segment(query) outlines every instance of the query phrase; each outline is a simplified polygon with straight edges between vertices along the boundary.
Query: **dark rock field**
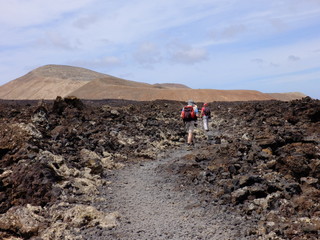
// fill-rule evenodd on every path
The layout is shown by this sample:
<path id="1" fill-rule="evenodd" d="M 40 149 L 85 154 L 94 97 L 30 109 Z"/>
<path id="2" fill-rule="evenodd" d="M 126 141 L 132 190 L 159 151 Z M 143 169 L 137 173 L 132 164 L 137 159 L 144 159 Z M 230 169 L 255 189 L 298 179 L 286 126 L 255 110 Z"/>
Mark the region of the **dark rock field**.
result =
<path id="1" fill-rule="evenodd" d="M 102 205 L 108 205 L 107 188 L 112 184 L 110 180 L 117 172 L 130 165 L 137 165 L 156 160 L 159 154 L 184 150 L 184 154 L 179 154 L 179 161 L 167 161 L 162 170 L 175 176 L 174 182 L 177 186 L 177 191 L 193 191 L 205 209 L 214 207 L 224 214 L 237 214 L 249 223 L 236 239 L 320 239 L 320 101 L 308 97 L 290 102 L 273 101 L 255 102 L 213 102 L 209 104 L 212 112 L 209 135 L 201 130 L 201 119 L 195 132 L 195 145 L 191 150 L 187 150 L 185 144 L 186 135 L 180 117 L 180 110 L 184 103 L 180 102 L 162 100 L 149 102 L 139 102 L 116 100 L 82 101 L 71 97 L 63 99 L 59 97 L 54 101 L 0 101 L 0 239 L 31 239 L 35 240 L 60 239 L 86 239 L 85 234 L 91 229 L 99 229 L 105 231 L 114 231 L 122 222 L 118 212 L 106 212 Z"/>

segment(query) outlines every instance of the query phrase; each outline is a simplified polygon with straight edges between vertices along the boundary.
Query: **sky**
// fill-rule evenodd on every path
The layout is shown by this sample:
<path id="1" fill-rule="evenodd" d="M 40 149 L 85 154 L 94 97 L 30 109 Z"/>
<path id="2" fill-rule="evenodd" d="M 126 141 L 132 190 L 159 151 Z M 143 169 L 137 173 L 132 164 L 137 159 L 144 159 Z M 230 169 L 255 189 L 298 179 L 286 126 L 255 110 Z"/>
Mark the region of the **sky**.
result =
<path id="1" fill-rule="evenodd" d="M 164 0 L 4 0 L 0 0 L 0 86 L 44 65 L 51 64 L 68 65 L 82 67 L 99 72 L 134 81 L 149 83 L 181 83 L 195 89 L 243 89 L 256 90 L 267 93 L 280 92 L 301 92 L 313 98 L 320 99 L 320 0 Z"/>

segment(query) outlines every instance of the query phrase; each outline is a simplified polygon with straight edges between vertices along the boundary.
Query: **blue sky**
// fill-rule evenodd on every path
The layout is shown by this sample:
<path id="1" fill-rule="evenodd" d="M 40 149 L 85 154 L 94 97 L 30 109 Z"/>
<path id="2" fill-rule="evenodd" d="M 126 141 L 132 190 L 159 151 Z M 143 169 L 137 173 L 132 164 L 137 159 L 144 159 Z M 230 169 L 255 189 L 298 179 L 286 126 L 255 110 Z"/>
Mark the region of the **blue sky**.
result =
<path id="1" fill-rule="evenodd" d="M 0 0 L 0 85 L 19 77 L 36 68 L 48 64 L 57 64 L 77 66 L 135 81 L 150 83 L 181 83 L 193 88 L 230 89 L 250 89 L 265 92 L 302 92 L 314 98 L 320 99 L 320 0 L 154 0 L 42 0 Z"/>

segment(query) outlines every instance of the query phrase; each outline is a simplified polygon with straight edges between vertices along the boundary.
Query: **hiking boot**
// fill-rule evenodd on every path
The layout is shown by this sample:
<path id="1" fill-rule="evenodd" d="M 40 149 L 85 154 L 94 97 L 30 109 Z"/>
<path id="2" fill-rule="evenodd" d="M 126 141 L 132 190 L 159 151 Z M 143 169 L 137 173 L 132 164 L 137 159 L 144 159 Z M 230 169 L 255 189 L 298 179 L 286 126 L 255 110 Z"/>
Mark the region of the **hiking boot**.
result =
<path id="1" fill-rule="evenodd" d="M 192 150 L 193 148 L 193 144 L 191 143 L 187 143 L 187 150 Z"/>

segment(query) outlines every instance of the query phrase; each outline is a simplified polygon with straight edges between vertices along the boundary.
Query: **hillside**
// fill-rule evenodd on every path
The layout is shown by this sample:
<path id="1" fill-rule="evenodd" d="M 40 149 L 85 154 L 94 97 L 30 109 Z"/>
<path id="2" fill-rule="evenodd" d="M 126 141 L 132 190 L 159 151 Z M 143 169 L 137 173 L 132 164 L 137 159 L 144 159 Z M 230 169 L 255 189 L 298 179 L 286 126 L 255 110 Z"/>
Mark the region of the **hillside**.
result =
<path id="1" fill-rule="evenodd" d="M 28 99 L 54 99 L 58 96 L 66 96 L 73 91 L 95 79 L 102 78 L 109 78 L 113 80 L 114 77 L 108 75 L 95 72 L 87 69 L 76 67 L 57 65 L 46 65 L 30 72 L 25 75 L 7 83 L 0 87 L 0 99 L 13 99 L 17 100 Z"/>
<path id="2" fill-rule="evenodd" d="M 160 99 L 183 101 L 185 101 L 191 97 L 194 101 L 199 102 L 224 101 L 236 101 L 259 100 L 268 100 L 273 99 L 268 95 L 257 91 L 249 90 L 231 90 L 195 89 L 175 89 L 164 89 L 145 87 L 118 86 L 105 84 L 101 84 L 101 81 L 93 81 L 83 86 L 71 93 L 71 95 L 83 99 L 119 99 L 143 101 L 150 101 Z"/>
<path id="3" fill-rule="evenodd" d="M 283 101 L 292 101 L 290 100 L 300 99 L 306 97 L 306 95 L 302 93 L 298 92 L 289 92 L 287 93 L 268 93 L 272 98 Z"/>
<path id="4" fill-rule="evenodd" d="M 270 99 L 289 100 L 300 98 L 304 96 L 288 94 L 268 94 L 252 90 L 226 90 L 204 89 L 192 89 L 182 84 L 171 83 L 151 84 L 127 80 L 104 74 L 83 68 L 70 66 L 56 65 L 48 65 L 38 68 L 18 78 L 0 86 L 0 99 L 21 100 L 46 99 L 54 99 L 58 96 L 64 97 L 69 96 L 75 96 L 81 99 L 118 99 L 144 101 L 160 99 L 184 101 L 191 98 L 198 102 L 226 101 L 272 100 Z"/>
<path id="5" fill-rule="evenodd" d="M 183 84 L 167 83 L 157 83 L 153 85 L 159 88 L 180 88 L 184 89 L 185 88 L 189 88 L 189 87 Z"/>

